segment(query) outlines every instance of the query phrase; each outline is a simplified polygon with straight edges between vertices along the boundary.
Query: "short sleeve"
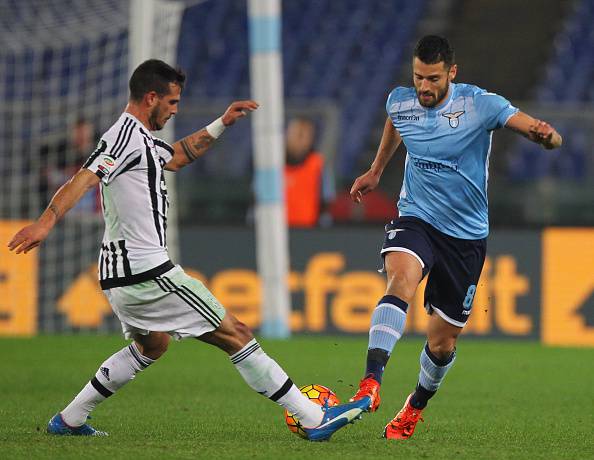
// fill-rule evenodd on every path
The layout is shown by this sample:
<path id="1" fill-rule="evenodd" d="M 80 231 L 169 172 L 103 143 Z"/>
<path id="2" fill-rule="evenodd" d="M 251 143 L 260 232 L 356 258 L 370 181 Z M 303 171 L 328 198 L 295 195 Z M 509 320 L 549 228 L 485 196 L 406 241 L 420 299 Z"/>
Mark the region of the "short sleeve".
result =
<path id="1" fill-rule="evenodd" d="M 95 174 L 106 184 L 107 184 L 117 176 L 119 172 L 129 169 L 138 163 L 141 152 L 136 149 L 131 145 L 127 145 L 120 155 L 115 155 L 111 154 L 109 140 L 105 137 L 100 139 L 96 148 L 82 167 L 89 170 Z"/>
<path id="2" fill-rule="evenodd" d="M 517 113 L 519 109 L 513 106 L 508 100 L 501 96 L 494 93 L 485 92 L 475 95 L 474 101 L 476 109 L 483 125 L 488 130 L 492 130 L 502 128 L 510 117 Z"/>
<path id="3" fill-rule="evenodd" d="M 394 104 L 400 102 L 404 98 L 406 98 L 407 94 L 407 88 L 401 87 L 395 87 L 389 94 L 386 101 L 386 111 L 389 116 L 394 111 Z"/>
<path id="4" fill-rule="evenodd" d="M 389 93 L 389 94 L 386 101 L 386 105 L 385 108 L 388 115 L 390 115 L 391 109 L 390 111 L 393 102 L 393 98 L 394 90 Z"/>
<path id="5" fill-rule="evenodd" d="M 165 162 L 169 162 L 173 158 L 174 152 L 174 148 L 170 144 L 163 140 L 158 138 L 153 137 L 156 148 L 159 155 Z"/>

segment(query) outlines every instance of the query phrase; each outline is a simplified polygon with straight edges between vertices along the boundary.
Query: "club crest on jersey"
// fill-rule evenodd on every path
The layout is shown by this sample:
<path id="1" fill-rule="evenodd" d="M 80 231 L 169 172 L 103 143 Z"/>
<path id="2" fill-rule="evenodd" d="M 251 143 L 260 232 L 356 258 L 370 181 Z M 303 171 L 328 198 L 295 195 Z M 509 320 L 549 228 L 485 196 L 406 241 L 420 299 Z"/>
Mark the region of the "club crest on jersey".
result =
<path id="1" fill-rule="evenodd" d="M 393 229 L 395 230 L 390 230 L 388 233 L 388 239 L 392 240 L 393 239 L 395 238 L 398 232 L 404 231 L 404 229 Z"/>
<path id="2" fill-rule="evenodd" d="M 453 128 L 457 128 L 459 125 L 459 118 L 463 113 L 464 115 L 465 111 L 456 111 L 458 112 L 448 113 L 443 113 L 442 116 L 448 118 L 449 122 L 449 125 Z"/>

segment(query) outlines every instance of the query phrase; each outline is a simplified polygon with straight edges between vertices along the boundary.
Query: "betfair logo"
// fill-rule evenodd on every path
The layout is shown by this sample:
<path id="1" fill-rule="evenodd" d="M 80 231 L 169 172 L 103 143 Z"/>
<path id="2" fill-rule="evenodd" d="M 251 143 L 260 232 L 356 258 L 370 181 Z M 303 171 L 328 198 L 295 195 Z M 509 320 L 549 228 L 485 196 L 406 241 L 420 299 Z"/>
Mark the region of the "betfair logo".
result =
<path id="1" fill-rule="evenodd" d="M 594 313 L 594 274 L 592 270 L 592 260 L 594 260 L 594 230 L 589 228 L 571 229 L 549 228 L 543 232 L 543 296 L 541 321 L 543 342 L 548 345 L 594 346 Z"/>

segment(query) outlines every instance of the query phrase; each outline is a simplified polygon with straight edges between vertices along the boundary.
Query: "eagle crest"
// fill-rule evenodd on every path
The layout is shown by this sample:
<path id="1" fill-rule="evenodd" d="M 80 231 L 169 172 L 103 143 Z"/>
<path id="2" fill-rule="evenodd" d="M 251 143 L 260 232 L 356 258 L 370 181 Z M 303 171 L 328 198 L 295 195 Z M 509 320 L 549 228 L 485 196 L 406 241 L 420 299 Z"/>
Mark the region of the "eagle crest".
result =
<path id="1" fill-rule="evenodd" d="M 465 111 L 456 111 L 458 112 L 448 113 L 444 113 L 441 115 L 447 118 L 448 118 L 450 126 L 454 128 L 458 127 L 459 123 L 459 118 L 463 113 L 464 115 Z"/>

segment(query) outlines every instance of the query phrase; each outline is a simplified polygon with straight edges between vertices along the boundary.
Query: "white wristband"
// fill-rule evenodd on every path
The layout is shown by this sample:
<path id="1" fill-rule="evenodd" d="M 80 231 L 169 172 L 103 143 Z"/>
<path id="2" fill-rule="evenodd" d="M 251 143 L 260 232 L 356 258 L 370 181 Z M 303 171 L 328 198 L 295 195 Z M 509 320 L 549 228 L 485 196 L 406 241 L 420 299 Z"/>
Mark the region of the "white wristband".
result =
<path id="1" fill-rule="evenodd" d="M 226 128 L 222 120 L 222 117 L 219 117 L 211 123 L 205 128 L 210 136 L 216 139 L 223 133 Z"/>

